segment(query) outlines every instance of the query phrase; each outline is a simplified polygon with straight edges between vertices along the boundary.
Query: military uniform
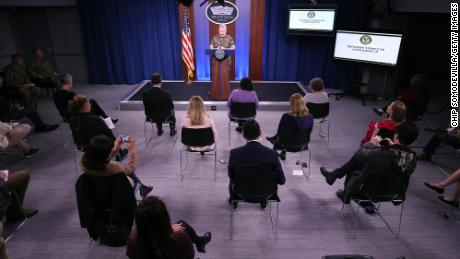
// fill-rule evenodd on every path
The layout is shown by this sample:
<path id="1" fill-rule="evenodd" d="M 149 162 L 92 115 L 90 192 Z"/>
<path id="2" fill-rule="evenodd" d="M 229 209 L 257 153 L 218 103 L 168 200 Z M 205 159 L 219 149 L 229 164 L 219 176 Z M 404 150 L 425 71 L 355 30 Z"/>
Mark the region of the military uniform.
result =
<path id="1" fill-rule="evenodd" d="M 223 37 L 218 36 L 220 35 L 215 35 L 212 39 L 211 44 L 214 48 L 218 48 L 221 47 L 226 48 L 230 48 L 235 45 L 235 43 L 233 39 L 230 35 L 226 35 Z"/>
<path id="2" fill-rule="evenodd" d="M 62 85 L 58 77 L 55 75 L 51 65 L 45 58 L 40 59 L 35 57 L 32 62 L 28 67 L 28 72 L 32 80 L 37 86 L 42 87 L 50 87 L 56 89 L 61 89 Z"/>
<path id="3" fill-rule="evenodd" d="M 22 101 L 24 105 L 28 106 L 29 105 L 36 105 L 39 97 L 40 89 L 34 86 L 29 85 L 31 82 L 26 70 L 24 65 L 11 64 L 4 68 L 4 87 L 11 91 L 14 91 Z"/>
<path id="4" fill-rule="evenodd" d="M 220 48 L 220 47 L 228 49 L 234 46 L 235 44 L 234 40 L 233 39 L 230 35 L 225 35 L 224 37 L 218 36 L 220 35 L 216 35 L 212 38 L 211 43 L 212 47 L 215 48 Z M 226 57 L 228 58 L 225 58 L 229 70 L 232 63 L 232 61 L 230 57 Z M 214 63 L 214 58 L 213 61 Z"/>

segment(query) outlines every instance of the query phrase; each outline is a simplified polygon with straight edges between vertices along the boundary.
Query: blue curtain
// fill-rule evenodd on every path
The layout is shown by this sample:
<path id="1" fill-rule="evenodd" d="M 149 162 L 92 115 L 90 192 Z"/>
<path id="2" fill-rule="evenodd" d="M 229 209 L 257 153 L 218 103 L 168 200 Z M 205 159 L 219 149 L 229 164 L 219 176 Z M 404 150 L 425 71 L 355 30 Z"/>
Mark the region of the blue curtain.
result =
<path id="1" fill-rule="evenodd" d="M 334 37 L 290 36 L 287 35 L 288 13 L 288 4 L 307 3 L 305 0 L 266 0 L 265 27 L 265 31 L 263 65 L 263 79 L 271 81 L 300 81 L 308 83 L 311 78 L 318 76 L 324 79 L 327 88 L 344 89 L 347 78 L 347 66 L 333 60 Z M 369 0 L 337 0 L 333 1 L 318 1 L 322 4 L 338 4 L 338 11 L 336 15 L 336 29 L 352 29 L 361 30 L 367 27 L 368 20 Z"/>
<path id="2" fill-rule="evenodd" d="M 94 83 L 117 84 L 133 84 L 145 79 L 149 79 L 152 72 L 160 72 L 164 79 L 180 79 L 182 75 L 182 67 L 179 23 L 177 2 L 169 0 L 78 0 L 85 42 L 90 82 Z"/>

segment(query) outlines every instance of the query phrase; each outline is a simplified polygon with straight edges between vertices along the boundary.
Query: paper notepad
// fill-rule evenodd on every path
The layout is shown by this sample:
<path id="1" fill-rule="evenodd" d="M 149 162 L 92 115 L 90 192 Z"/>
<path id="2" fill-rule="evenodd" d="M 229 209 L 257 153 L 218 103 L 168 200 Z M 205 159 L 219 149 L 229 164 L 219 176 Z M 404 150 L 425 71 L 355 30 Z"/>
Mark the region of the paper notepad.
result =
<path id="1" fill-rule="evenodd" d="M 296 176 L 303 176 L 304 175 L 302 170 L 293 170 L 293 175 Z"/>
<path id="2" fill-rule="evenodd" d="M 108 127 L 110 129 L 114 129 L 115 127 L 115 126 L 112 121 L 111 117 L 106 117 L 108 118 L 103 119 L 105 123 Z"/>

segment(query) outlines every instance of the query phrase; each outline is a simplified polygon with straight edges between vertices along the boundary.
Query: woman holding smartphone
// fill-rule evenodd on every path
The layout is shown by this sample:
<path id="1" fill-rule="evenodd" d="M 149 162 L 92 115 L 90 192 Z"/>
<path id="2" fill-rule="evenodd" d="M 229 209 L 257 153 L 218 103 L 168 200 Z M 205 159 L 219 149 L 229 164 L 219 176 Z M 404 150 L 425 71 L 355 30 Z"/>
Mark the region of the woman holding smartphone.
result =
<path id="1" fill-rule="evenodd" d="M 144 197 L 153 190 L 154 187 L 143 185 L 135 173 L 137 157 L 136 152 L 136 145 L 135 138 L 131 136 L 121 136 L 114 141 L 110 138 L 104 135 L 99 135 L 92 138 L 87 146 L 86 146 L 84 154 L 81 161 L 81 167 L 83 172 L 89 175 L 98 176 L 106 176 L 121 173 L 125 173 L 128 177 L 128 179 L 134 188 L 139 184 L 139 191 L 141 196 Z M 128 163 L 126 164 L 113 160 L 118 153 L 123 143 L 128 151 Z"/>

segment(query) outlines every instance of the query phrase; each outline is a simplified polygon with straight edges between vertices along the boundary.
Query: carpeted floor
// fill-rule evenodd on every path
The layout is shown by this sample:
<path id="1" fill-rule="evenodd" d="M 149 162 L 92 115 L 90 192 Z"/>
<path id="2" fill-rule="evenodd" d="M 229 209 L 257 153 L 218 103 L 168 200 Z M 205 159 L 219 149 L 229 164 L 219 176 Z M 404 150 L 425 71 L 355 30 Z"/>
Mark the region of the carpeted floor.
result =
<path id="1" fill-rule="evenodd" d="M 338 181 L 332 186 L 327 185 L 319 172 L 320 165 L 332 169 L 347 161 L 357 148 L 370 120 L 379 119 L 370 109 L 383 104 L 382 102 L 369 102 L 370 107 L 363 107 L 358 99 L 346 97 L 339 101 L 331 98 L 331 141 L 328 147 L 318 136 L 318 126 L 314 129 L 310 146 L 312 151 L 311 180 L 307 182 L 304 177 L 292 175 L 298 155 L 291 155 L 282 163 L 287 179 L 287 183 L 279 188 L 280 206 L 278 240 L 274 241 L 268 215 L 256 206 L 239 205 L 235 218 L 234 240 L 229 240 L 228 183 L 226 164 L 218 164 L 217 181 L 213 181 L 213 158 L 192 157 L 183 182 L 179 179 L 179 151 L 182 147 L 179 139 L 175 142 L 166 134 L 160 137 L 155 136 L 149 145 L 145 147 L 143 111 L 117 111 L 115 108 L 120 97 L 133 90 L 135 86 L 80 85 L 74 88 L 79 93 L 95 98 L 112 117 L 120 119 L 115 134 L 131 134 L 137 138 L 138 162 L 136 174 L 146 183 L 155 186 L 152 194 L 160 196 L 167 204 L 172 220 L 185 219 L 201 234 L 211 230 L 213 237 L 206 254 L 195 254 L 198 259 L 243 258 L 318 259 L 327 254 L 368 254 L 378 258 L 391 259 L 402 255 L 407 258 L 446 259 L 459 258 L 460 246 L 460 221 L 442 219 L 437 212 L 446 208 L 437 201 L 437 195 L 423 186 L 423 182 L 440 180 L 446 177 L 433 163 L 420 162 L 411 179 L 404 211 L 400 239 L 394 239 L 379 218 L 362 213 L 360 224 L 361 231 L 356 239 L 350 239 L 339 213 L 341 205 L 334 192 L 343 186 L 343 180 Z M 24 206 L 40 208 L 40 213 L 28 221 L 6 245 L 12 258 L 51 259 L 112 259 L 125 258 L 125 248 L 106 247 L 90 241 L 86 231 L 80 228 L 74 189 L 76 178 L 72 156 L 74 148 L 68 127 L 63 124 L 64 146 L 60 139 L 58 131 L 30 136 L 28 140 L 33 146 L 41 148 L 41 153 L 25 163 L 15 158 L 8 158 L 10 170 L 27 168 L 31 175 L 31 179 Z M 225 162 L 231 149 L 244 144 L 244 140 L 232 129 L 228 130 L 227 111 L 209 111 L 218 126 L 218 158 Z M 282 112 L 276 111 L 261 111 L 256 115 L 265 137 L 274 133 Z M 38 110 L 47 122 L 59 122 L 58 114 L 49 97 L 42 97 Z M 460 161 L 455 161 L 453 155 L 444 155 L 439 158 L 439 163 L 449 173 L 460 167 Z M 384 205 L 382 211 L 392 226 L 396 226 L 399 209 L 390 205 Z M 431 122 L 447 123 L 447 113 L 435 116 L 426 115 L 419 125 Z M 414 146 L 422 146 L 427 142 L 432 133 L 422 131 Z M 448 95 L 444 95 L 429 106 L 431 110 L 436 110 L 446 102 Z M 182 109 L 176 112 L 179 126 L 185 113 Z M 446 192 L 452 194 L 454 187 L 449 187 Z M 262 143 L 269 146 L 268 142 L 263 138 Z"/>
<path id="2" fill-rule="evenodd" d="M 259 101 L 276 102 L 286 102 L 292 94 L 297 93 L 305 94 L 303 90 L 299 87 L 297 83 L 279 83 L 253 82 L 254 89 L 257 93 Z M 205 101 L 210 99 L 208 93 L 211 88 L 211 82 L 193 82 L 193 84 L 189 85 L 182 82 L 172 82 L 164 81 L 161 88 L 170 93 L 171 97 L 174 101 L 188 101 L 192 96 L 197 95 L 201 96 Z M 139 89 L 128 101 L 142 101 L 142 94 L 149 85 L 145 85 L 144 87 Z M 231 85 L 231 89 L 238 88 L 239 83 L 234 81 Z"/>

